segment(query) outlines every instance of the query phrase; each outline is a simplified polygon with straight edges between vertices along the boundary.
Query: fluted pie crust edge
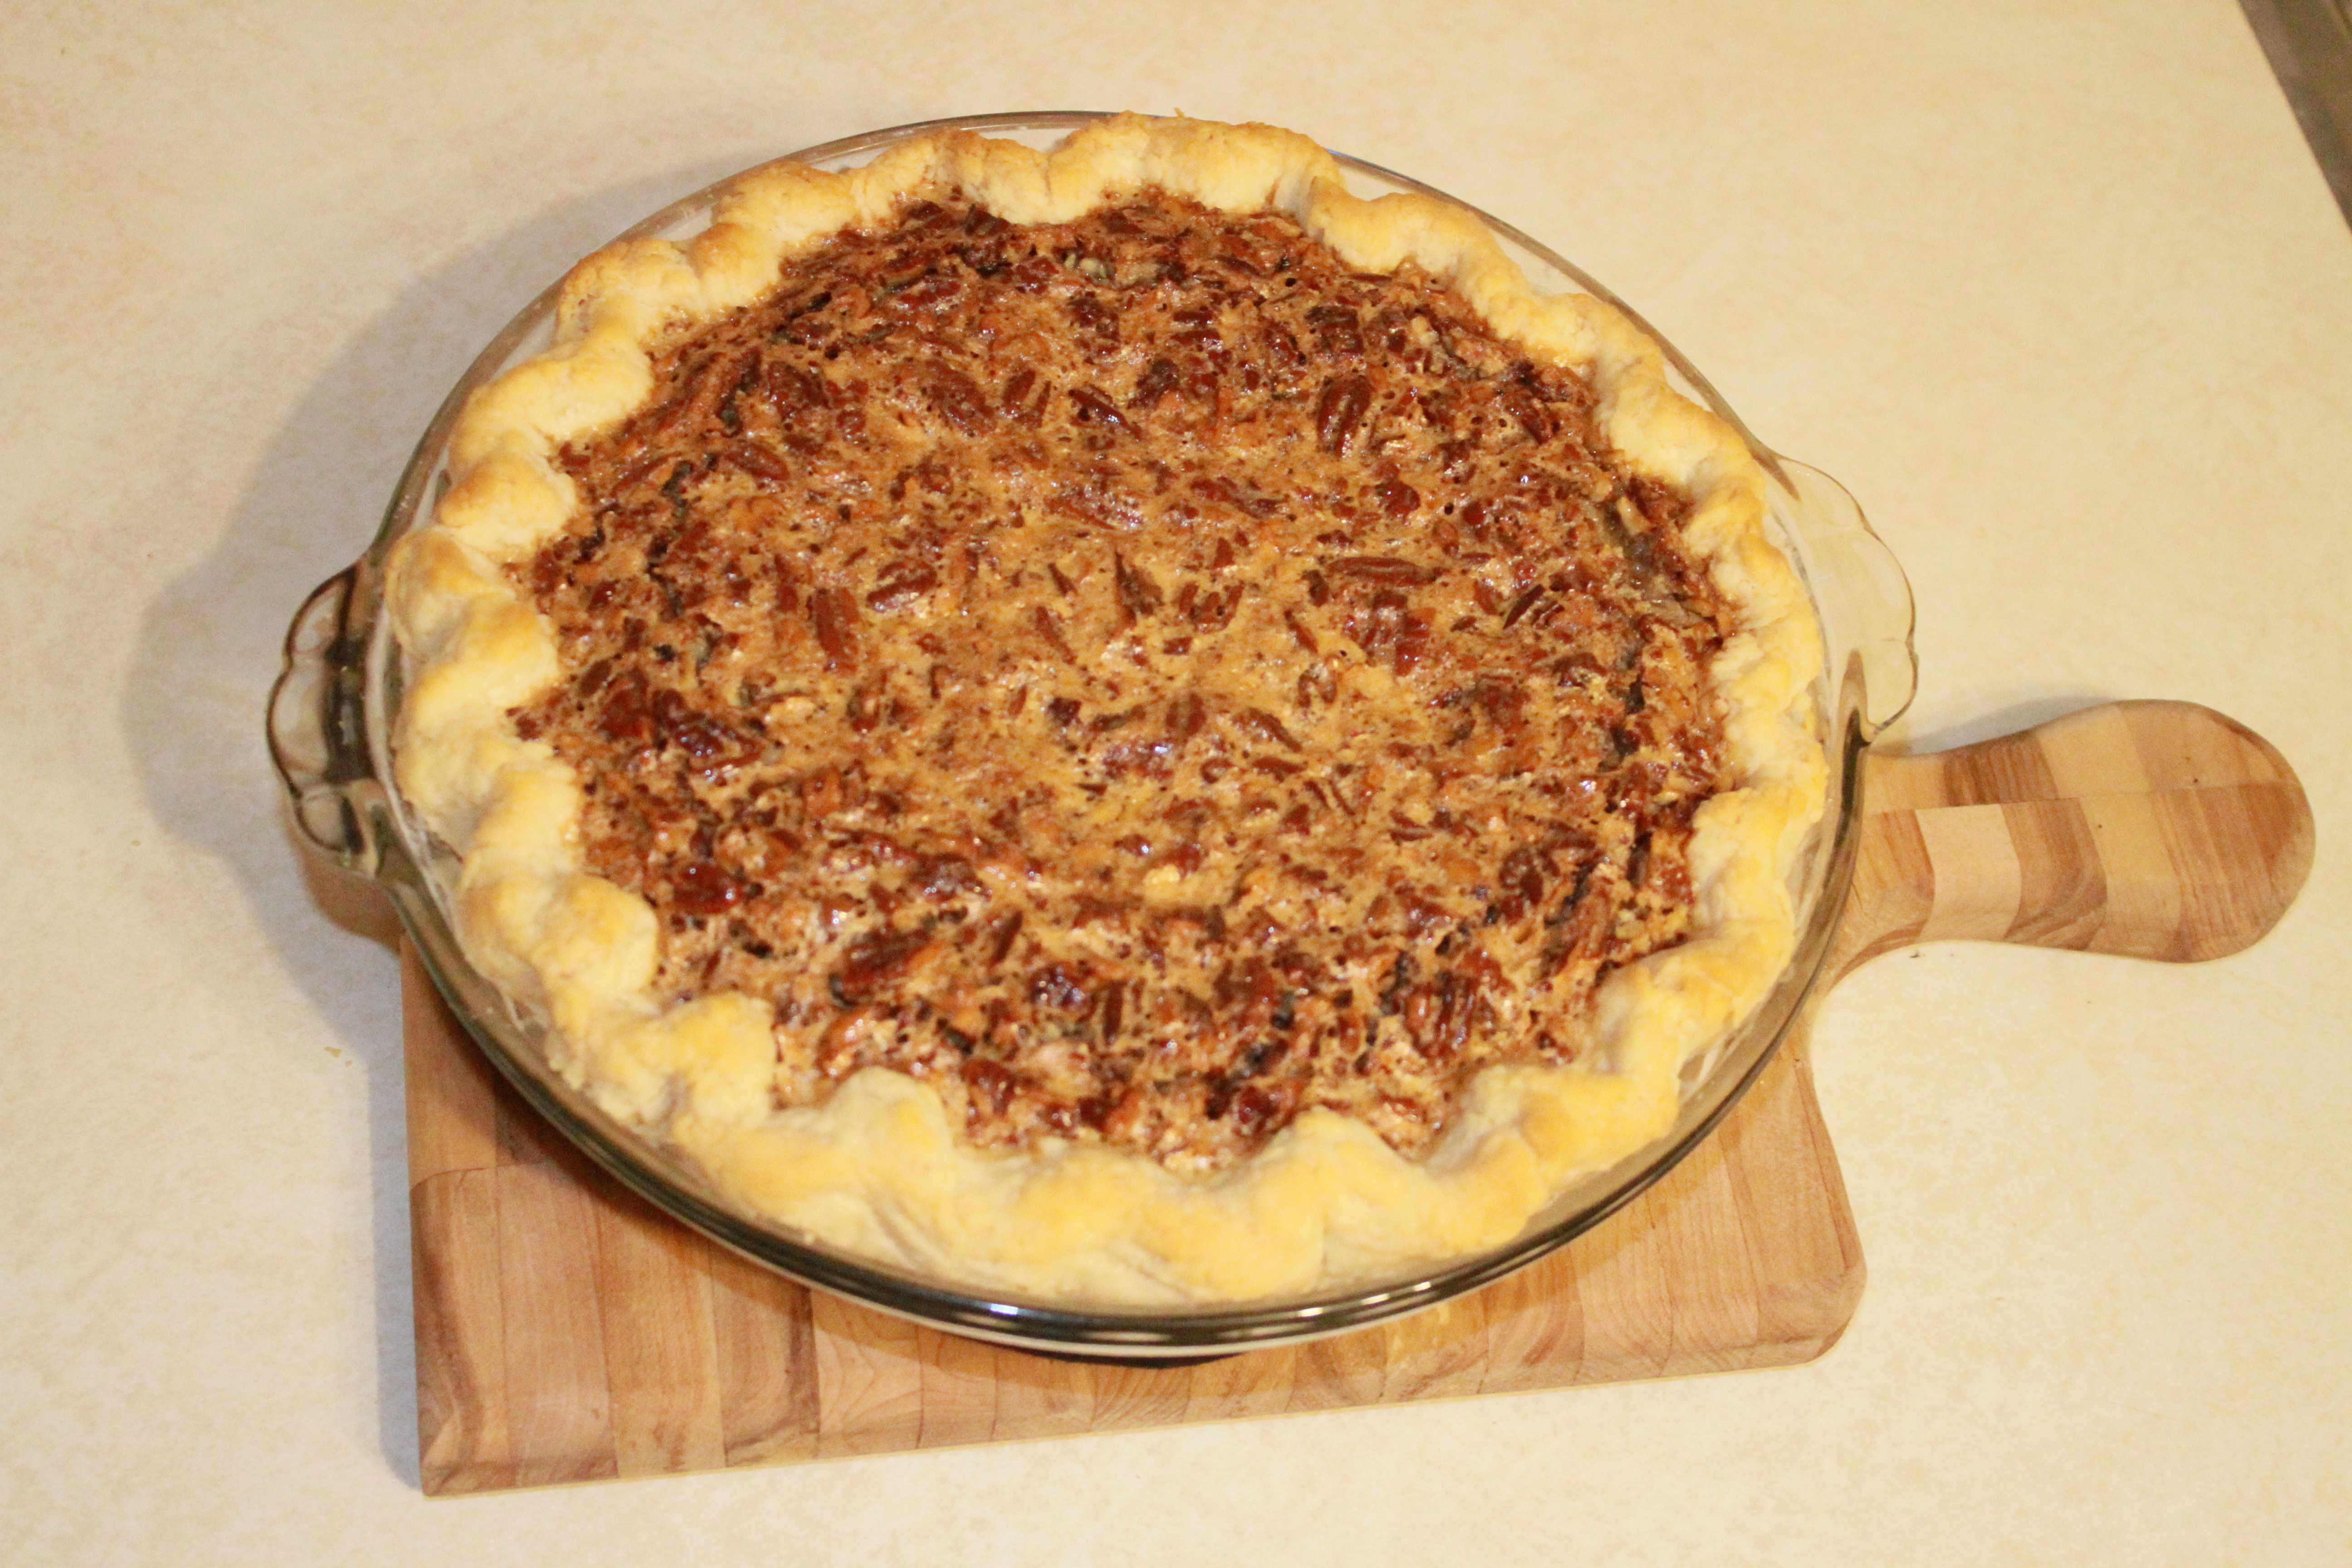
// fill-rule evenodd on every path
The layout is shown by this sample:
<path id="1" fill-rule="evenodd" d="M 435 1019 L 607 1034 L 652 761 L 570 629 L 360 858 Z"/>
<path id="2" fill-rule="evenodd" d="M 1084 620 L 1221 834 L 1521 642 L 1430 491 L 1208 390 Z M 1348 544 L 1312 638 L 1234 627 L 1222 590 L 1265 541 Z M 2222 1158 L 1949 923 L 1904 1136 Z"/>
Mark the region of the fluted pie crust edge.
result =
<path id="1" fill-rule="evenodd" d="M 1123 116 L 1089 125 L 1051 153 L 955 132 L 904 143 L 839 174 L 780 163 L 742 177 L 720 197 L 710 228 L 684 244 L 640 238 L 589 257 L 563 285 L 553 346 L 482 387 L 464 410 L 448 447 L 450 485 L 429 525 L 401 542 L 391 559 L 388 602 L 409 677 L 394 737 L 398 788 L 459 859 L 455 919 L 466 955 L 498 987 L 549 1021 L 551 1066 L 614 1117 L 681 1152 L 744 1207 L 826 1246 L 950 1283 L 1059 1302 L 1112 1305 L 1279 1299 L 1400 1272 L 1507 1243 L 1577 1176 L 1614 1163 L 1662 1136 L 1675 1117 L 1685 1065 L 1721 1042 L 1767 994 L 1795 947 L 1791 877 L 1824 805 L 1826 767 L 1813 685 L 1822 666 L 1819 629 L 1796 574 L 1765 532 L 1764 477 L 1738 434 L 1668 387 L 1660 350 L 1607 305 L 1582 296 L 1539 297 L 1474 216 L 1432 198 L 1349 195 L 1335 161 L 1307 138 L 1270 128 Z M 1014 224 L 1066 222 L 1149 186 L 1229 212 L 1282 211 L 1360 271 L 1391 272 L 1409 260 L 1454 289 L 1499 338 L 1591 377 L 1599 431 L 1630 470 L 1675 485 L 1692 499 L 1683 537 L 1739 621 L 1707 672 L 1738 784 L 1699 808 L 1691 842 L 1692 935 L 1611 974 L 1594 997 L 1598 1045 L 1574 1068 L 1494 1067 L 1473 1082 L 1457 1121 L 1423 1158 L 1410 1160 L 1336 1111 L 1310 1109 L 1244 1163 L 1211 1178 L 1181 1178 L 1140 1155 L 1075 1142 L 1010 1153 L 974 1149 L 929 1086 L 877 1068 L 856 1074 L 819 1105 L 776 1110 L 769 1004 L 737 993 L 667 1005 L 651 992 L 660 935 L 645 900 L 583 869 L 580 782 L 544 742 L 521 739 L 511 716 L 560 679 L 554 638 L 505 571 L 564 528 L 579 500 L 553 454 L 620 421 L 653 393 L 652 348 L 671 334 L 757 300 L 788 258 L 924 195 L 964 195 Z"/>

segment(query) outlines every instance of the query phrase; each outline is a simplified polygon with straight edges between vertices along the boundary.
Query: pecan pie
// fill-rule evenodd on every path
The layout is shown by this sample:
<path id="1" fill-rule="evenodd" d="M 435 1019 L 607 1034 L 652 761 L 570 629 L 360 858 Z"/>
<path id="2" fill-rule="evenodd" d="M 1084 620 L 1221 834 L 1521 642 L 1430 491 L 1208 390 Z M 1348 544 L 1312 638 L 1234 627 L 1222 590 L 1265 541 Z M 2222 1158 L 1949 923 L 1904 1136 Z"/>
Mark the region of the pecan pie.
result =
<path id="1" fill-rule="evenodd" d="M 1666 389 L 1655 348 L 1594 300 L 1537 297 L 1470 216 L 1421 197 L 1358 202 L 1311 143 L 1269 129 L 1121 117 L 1048 153 L 952 133 L 838 175 L 783 164 L 745 178 L 698 240 L 615 247 L 568 281 L 558 345 L 486 388 L 459 426 L 451 493 L 394 561 L 394 616 L 414 672 L 398 733 L 401 787 L 463 858 L 459 921 L 476 963 L 552 1024 L 560 1067 L 615 1113 L 686 1151 L 725 1191 L 822 1241 L 967 1281 L 1072 1300 L 1235 1300 L 1324 1285 L 1507 1240 L 1565 1183 L 1654 1139 L 1673 1117 L 1680 1068 L 1753 1008 L 1792 945 L 1787 870 L 1822 797 L 1810 609 L 1761 527 L 1761 476 L 1736 435 Z"/>

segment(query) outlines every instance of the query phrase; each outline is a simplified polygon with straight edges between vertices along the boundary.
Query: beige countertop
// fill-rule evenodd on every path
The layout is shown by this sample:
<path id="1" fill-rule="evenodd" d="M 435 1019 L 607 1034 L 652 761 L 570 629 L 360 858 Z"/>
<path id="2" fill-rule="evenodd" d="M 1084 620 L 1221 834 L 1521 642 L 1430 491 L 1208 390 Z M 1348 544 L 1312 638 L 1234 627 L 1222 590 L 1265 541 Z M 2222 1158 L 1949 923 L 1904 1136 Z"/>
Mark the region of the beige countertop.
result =
<path id="1" fill-rule="evenodd" d="M 1374 4 L 1351 15 L 1273 3 L 667 7 L 618 1 L 559 8 L 123 5 L 0 18 L 0 1559 L 28 1563 L 996 1562 L 2341 1563 L 2352 1558 L 2352 878 L 2339 847 L 2352 808 L 2352 239 L 2231 0 L 1920 5 Z M 2275 742 L 2311 789 L 2320 858 L 2300 905 L 2259 948 L 2202 967 L 1951 945 L 1886 958 L 1841 988 L 1817 1034 L 1817 1074 L 1872 1270 L 1857 1321 L 1824 1361 L 1783 1371 L 436 1503 L 417 1490 L 394 963 L 323 917 L 296 870 L 260 739 L 261 701 L 297 602 L 362 546 L 413 440 L 478 345 L 567 261 L 651 208 L 737 166 L 860 129 L 960 112 L 1117 106 L 1286 122 L 1501 213 L 1590 268 L 1675 339 L 1762 437 L 1838 476 L 1867 507 L 1917 589 L 1923 685 L 1897 744 L 1970 740 L 2109 696 L 2192 698 Z"/>

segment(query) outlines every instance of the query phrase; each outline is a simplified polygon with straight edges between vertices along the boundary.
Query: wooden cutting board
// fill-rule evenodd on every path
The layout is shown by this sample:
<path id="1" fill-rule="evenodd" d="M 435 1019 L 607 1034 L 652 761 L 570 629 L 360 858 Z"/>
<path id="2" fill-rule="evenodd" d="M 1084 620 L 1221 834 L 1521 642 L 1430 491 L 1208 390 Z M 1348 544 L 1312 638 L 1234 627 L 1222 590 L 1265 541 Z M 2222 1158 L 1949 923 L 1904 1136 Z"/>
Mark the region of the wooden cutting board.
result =
<path id="1" fill-rule="evenodd" d="M 1430 1311 L 1334 1339 L 1180 1368 L 1149 1369 L 1045 1358 L 921 1328 L 783 1280 L 675 1225 L 619 1187 L 530 1112 L 464 1038 L 411 952 L 403 952 L 421 1469 L 426 1493 L 460 1493 L 1803 1363 L 1834 1344 L 1859 1302 L 1864 1267 L 1836 1163 L 1812 1093 L 1802 1025 L 1731 1116 L 1665 1179 L 1603 1226 L 1530 1268 Z M 2308 873 L 2314 837 L 2304 793 L 2273 749 L 2230 720 L 2185 703 L 2106 704 L 2018 735 L 1928 757 L 1870 757 L 1857 871 L 1829 974 L 1913 942 L 1965 936 L 2184 961 L 2236 952 L 2274 924 Z"/>

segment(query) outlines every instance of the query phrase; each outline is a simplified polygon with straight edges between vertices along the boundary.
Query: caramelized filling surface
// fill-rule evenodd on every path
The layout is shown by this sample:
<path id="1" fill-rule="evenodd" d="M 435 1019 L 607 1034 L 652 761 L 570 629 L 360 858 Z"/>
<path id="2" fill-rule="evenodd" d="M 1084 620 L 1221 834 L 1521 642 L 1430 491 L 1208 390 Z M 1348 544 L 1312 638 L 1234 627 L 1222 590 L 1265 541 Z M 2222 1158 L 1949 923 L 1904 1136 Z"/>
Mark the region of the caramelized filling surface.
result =
<path id="1" fill-rule="evenodd" d="M 1229 1164 L 1312 1105 L 1337 1108 L 1412 1152 L 1443 1128 L 1470 1076 L 1496 1062 L 1572 1062 L 1586 1047 L 1596 983 L 1686 931 L 1691 814 L 1726 781 L 1705 670 L 1731 621 L 1678 540 L 1685 498 L 1622 467 L 1596 438 L 1587 384 L 1503 344 L 1424 275 L 1358 276 L 1280 216 L 1234 217 L 1150 193 L 1074 224 L 1016 228 L 970 205 L 916 205 L 886 231 L 848 233 L 787 264 L 771 299 L 668 344 L 649 405 L 616 430 L 562 454 L 584 499 L 574 522 L 515 574 L 556 630 L 567 677 L 517 721 L 581 773 L 588 868 L 649 900 L 663 924 L 662 994 L 741 990 L 776 1004 L 779 1103 L 810 1103 L 859 1067 L 883 1064 L 936 1083 L 982 1145 L 1098 1139 L 1189 1170 Z"/>

